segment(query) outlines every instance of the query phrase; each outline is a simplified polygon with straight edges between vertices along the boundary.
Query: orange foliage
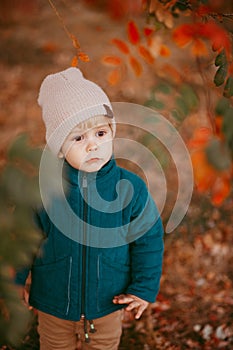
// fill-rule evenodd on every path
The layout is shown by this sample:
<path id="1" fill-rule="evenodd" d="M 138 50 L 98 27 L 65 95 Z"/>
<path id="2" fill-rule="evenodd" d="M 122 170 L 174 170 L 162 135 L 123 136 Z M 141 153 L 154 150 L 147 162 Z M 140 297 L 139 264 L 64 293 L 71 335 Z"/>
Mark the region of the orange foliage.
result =
<path id="1" fill-rule="evenodd" d="M 169 77 L 170 79 L 179 84 L 182 80 L 182 77 L 178 70 L 173 66 L 169 64 L 164 64 L 162 67 L 162 68 L 159 73 L 159 76 L 164 77 L 170 76 Z"/>
<path id="2" fill-rule="evenodd" d="M 113 86 L 119 83 L 120 79 L 121 79 L 121 75 L 119 69 L 115 69 L 111 71 L 108 75 L 108 83 Z"/>
<path id="3" fill-rule="evenodd" d="M 135 57 L 131 56 L 130 55 L 130 59 L 129 61 L 132 68 L 136 76 L 140 76 L 141 75 L 143 68 L 142 70 L 142 65 L 140 63 Z"/>
<path id="4" fill-rule="evenodd" d="M 209 140 L 211 139 L 212 135 L 212 131 L 210 128 L 206 127 L 200 127 L 194 131 L 194 134 L 191 140 L 189 141 L 188 146 L 190 149 L 194 149 L 201 148 L 206 145 Z"/>
<path id="5" fill-rule="evenodd" d="M 165 45 L 161 45 L 160 50 L 160 56 L 167 57 L 171 56 L 170 55 L 170 49 Z"/>
<path id="6" fill-rule="evenodd" d="M 80 45 L 78 40 L 75 35 L 74 35 L 71 33 L 69 33 L 70 37 L 72 41 L 73 47 L 76 49 L 80 49 Z"/>
<path id="7" fill-rule="evenodd" d="M 73 57 L 71 63 L 71 67 L 77 67 L 78 65 L 78 59 L 77 55 Z"/>
<path id="8" fill-rule="evenodd" d="M 179 47 L 183 47 L 190 43 L 194 35 L 192 24 L 184 24 L 182 25 L 181 25 L 174 30 L 172 35 L 173 39 L 175 42 Z"/>
<path id="9" fill-rule="evenodd" d="M 217 177 L 215 182 L 212 188 L 212 192 L 211 199 L 212 204 L 216 205 L 217 206 L 221 205 L 224 200 L 224 199 L 228 197 L 230 193 L 231 187 L 229 179 L 227 176 L 222 177 L 218 176 L 220 177 Z"/>
<path id="10" fill-rule="evenodd" d="M 195 38 L 197 39 L 194 39 L 192 48 L 192 52 L 194 56 L 206 56 L 208 55 L 208 51 L 206 46 L 204 42 L 202 40 Z"/>
<path id="11" fill-rule="evenodd" d="M 199 6 L 196 10 L 196 15 L 202 17 L 208 15 L 211 11 L 210 7 L 205 5 L 203 5 Z"/>
<path id="12" fill-rule="evenodd" d="M 230 38 L 227 32 L 221 27 L 217 25 L 214 21 L 211 21 L 204 24 L 199 25 L 199 32 L 198 30 L 199 35 L 204 37 L 210 40 L 215 51 L 219 50 L 223 48 L 225 49 L 227 54 L 230 54 L 231 48 L 231 43 Z"/>
<path id="13" fill-rule="evenodd" d="M 149 64 L 153 64 L 154 62 L 154 58 L 151 54 L 148 49 L 141 45 L 138 48 L 139 53 L 144 60 Z"/>
<path id="14" fill-rule="evenodd" d="M 111 40 L 113 41 L 112 42 L 122 53 L 127 54 L 129 53 L 129 49 L 126 43 L 125 44 L 122 40 L 115 38 Z"/>
<path id="15" fill-rule="evenodd" d="M 216 179 L 217 175 L 217 171 L 209 164 L 205 153 L 203 149 L 195 151 L 191 154 L 191 158 L 193 166 L 194 176 L 196 186 L 198 191 L 201 192 L 205 192 L 210 189 L 213 185 Z"/>
<path id="16" fill-rule="evenodd" d="M 219 115 L 215 116 L 215 120 L 216 134 L 220 139 L 223 139 L 224 137 L 222 130 L 223 118 L 222 116 L 217 116 Z"/>
<path id="17" fill-rule="evenodd" d="M 87 54 L 83 52 L 79 52 L 78 54 L 78 58 L 82 61 L 85 62 L 89 62 L 90 60 L 88 55 Z"/>
<path id="18" fill-rule="evenodd" d="M 231 187 L 231 181 L 230 183 L 231 173 L 231 169 L 219 170 L 213 167 L 208 161 L 205 149 L 209 142 L 213 136 L 212 132 L 209 128 L 205 127 L 201 127 L 195 131 L 193 137 L 190 141 L 188 145 L 191 151 L 191 159 L 193 167 L 194 174 L 194 178 L 197 190 L 201 193 L 209 191 L 210 192 L 211 200 L 212 204 L 217 206 L 221 205 L 224 200 L 229 196 Z"/>
<path id="19" fill-rule="evenodd" d="M 84 62 L 89 62 L 90 60 L 88 55 L 83 52 L 78 52 L 72 59 L 71 63 L 71 67 L 78 67 L 78 63 L 79 59 Z"/>
<path id="20" fill-rule="evenodd" d="M 116 56 L 104 56 L 102 59 L 103 63 L 115 66 L 120 65 L 122 62 L 121 58 Z"/>
<path id="21" fill-rule="evenodd" d="M 150 36 L 155 30 L 148 27 L 144 29 L 144 34 L 146 41 L 145 45 L 140 44 L 140 33 L 138 27 L 134 21 L 129 21 L 127 25 L 127 29 L 128 39 L 131 44 L 135 45 L 141 58 L 148 64 L 153 64 L 155 59 L 154 58 L 148 49 Z M 134 57 L 131 53 L 131 47 L 126 43 L 122 40 L 114 37 L 111 41 L 112 44 L 116 46 L 121 53 L 125 55 L 129 55 L 128 62 L 134 73 L 136 77 L 140 77 L 143 71 L 143 67 L 138 58 Z M 125 72 L 127 68 L 127 64 L 126 61 L 115 55 L 109 56 L 104 56 L 101 61 L 105 64 L 116 66 L 118 65 L 121 69 L 120 71 L 116 70 L 109 73 L 108 80 L 109 84 L 116 85 L 121 79 L 122 72 Z"/>
<path id="22" fill-rule="evenodd" d="M 190 43 L 194 41 L 195 48 L 194 46 L 193 53 L 199 54 L 206 54 L 206 48 L 204 48 L 203 44 L 200 40 L 200 38 L 206 39 L 210 40 L 212 46 L 215 50 L 219 50 L 223 48 L 226 50 L 227 54 L 230 54 L 231 46 L 230 38 L 227 32 L 223 28 L 218 26 L 215 22 L 211 21 L 206 23 L 201 23 L 197 22 L 189 24 L 183 24 L 176 28 L 173 32 L 173 39 L 179 47 L 183 47 Z"/>

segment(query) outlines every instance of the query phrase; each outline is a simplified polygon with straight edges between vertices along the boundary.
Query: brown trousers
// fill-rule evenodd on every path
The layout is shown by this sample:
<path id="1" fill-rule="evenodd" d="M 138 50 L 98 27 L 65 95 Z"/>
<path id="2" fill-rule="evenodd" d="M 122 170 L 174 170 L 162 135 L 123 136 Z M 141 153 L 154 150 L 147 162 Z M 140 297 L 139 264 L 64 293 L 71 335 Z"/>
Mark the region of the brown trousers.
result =
<path id="1" fill-rule="evenodd" d="M 90 340 L 89 344 L 85 342 L 84 329 L 84 321 L 82 320 L 76 322 L 64 320 L 42 312 L 38 310 L 38 331 L 40 338 L 40 350 L 75 350 L 79 349 L 86 350 L 117 350 L 118 348 L 122 331 L 122 310 L 119 310 L 103 317 L 93 320 L 96 331 L 95 333 L 89 333 Z"/>

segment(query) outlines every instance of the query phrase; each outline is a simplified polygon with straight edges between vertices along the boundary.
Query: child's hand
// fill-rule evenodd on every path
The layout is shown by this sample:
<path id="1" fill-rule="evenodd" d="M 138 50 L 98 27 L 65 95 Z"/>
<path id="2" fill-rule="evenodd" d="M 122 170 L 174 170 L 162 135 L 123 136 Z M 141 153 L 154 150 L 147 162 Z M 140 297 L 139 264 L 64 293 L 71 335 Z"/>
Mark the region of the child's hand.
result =
<path id="1" fill-rule="evenodd" d="M 29 291 L 27 287 L 28 286 L 17 286 L 18 293 L 20 297 L 20 298 L 27 307 L 29 306 Z"/>
<path id="2" fill-rule="evenodd" d="M 114 296 L 113 301 L 114 304 L 128 304 L 127 308 L 126 306 L 126 311 L 129 311 L 136 310 L 136 314 L 134 318 L 139 319 L 143 312 L 147 307 L 149 303 L 146 301 L 134 295 L 130 294 L 120 294 L 122 295 Z"/>

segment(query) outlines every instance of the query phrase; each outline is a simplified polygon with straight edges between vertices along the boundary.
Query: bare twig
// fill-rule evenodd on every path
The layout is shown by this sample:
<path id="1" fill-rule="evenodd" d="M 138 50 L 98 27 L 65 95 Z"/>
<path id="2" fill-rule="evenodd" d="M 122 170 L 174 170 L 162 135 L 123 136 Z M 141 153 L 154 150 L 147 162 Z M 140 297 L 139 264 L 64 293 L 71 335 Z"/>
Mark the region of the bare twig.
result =
<path id="1" fill-rule="evenodd" d="M 49 3 L 61 23 L 63 28 L 67 35 L 72 41 L 73 45 L 76 49 L 80 49 L 80 45 L 77 38 L 76 39 L 75 35 L 70 32 L 67 27 L 62 17 L 59 13 L 56 7 L 52 1 L 53 0 L 48 0 Z"/>

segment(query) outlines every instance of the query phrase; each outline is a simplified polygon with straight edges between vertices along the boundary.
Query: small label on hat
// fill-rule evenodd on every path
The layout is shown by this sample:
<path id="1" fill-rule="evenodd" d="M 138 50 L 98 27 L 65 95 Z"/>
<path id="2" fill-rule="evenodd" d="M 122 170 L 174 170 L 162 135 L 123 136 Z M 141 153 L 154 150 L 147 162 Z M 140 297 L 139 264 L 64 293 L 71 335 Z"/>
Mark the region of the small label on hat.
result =
<path id="1" fill-rule="evenodd" d="M 113 118 L 114 114 L 113 116 L 113 112 L 109 106 L 105 104 L 103 104 L 104 107 L 106 111 L 106 115 L 111 118 Z"/>

